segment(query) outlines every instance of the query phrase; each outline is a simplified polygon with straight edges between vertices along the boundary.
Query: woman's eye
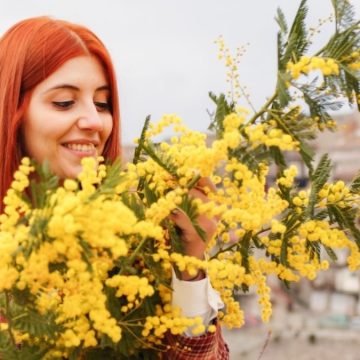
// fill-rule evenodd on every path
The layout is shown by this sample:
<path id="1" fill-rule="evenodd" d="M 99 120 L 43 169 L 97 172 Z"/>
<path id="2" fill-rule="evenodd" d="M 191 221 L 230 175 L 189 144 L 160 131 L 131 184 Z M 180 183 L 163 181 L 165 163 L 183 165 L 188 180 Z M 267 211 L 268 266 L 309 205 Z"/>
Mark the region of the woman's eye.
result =
<path id="1" fill-rule="evenodd" d="M 73 100 L 69 100 L 67 101 L 53 101 L 52 104 L 61 109 L 66 109 L 71 107 L 74 103 L 74 101 Z"/>
<path id="2" fill-rule="evenodd" d="M 97 107 L 98 111 L 110 111 L 111 109 L 111 104 L 108 102 L 94 102 L 95 106 Z"/>

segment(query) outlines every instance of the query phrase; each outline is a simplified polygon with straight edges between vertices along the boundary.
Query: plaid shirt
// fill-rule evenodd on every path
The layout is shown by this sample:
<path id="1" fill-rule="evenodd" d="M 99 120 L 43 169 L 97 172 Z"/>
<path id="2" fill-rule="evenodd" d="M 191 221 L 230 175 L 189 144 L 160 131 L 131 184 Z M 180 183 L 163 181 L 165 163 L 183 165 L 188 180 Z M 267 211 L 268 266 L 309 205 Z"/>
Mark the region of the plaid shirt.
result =
<path id="1" fill-rule="evenodd" d="M 167 334 L 166 339 L 169 349 L 166 353 L 162 355 L 162 359 L 171 360 L 229 360 L 229 349 L 222 336 L 221 329 L 218 323 L 215 324 L 217 328 L 215 333 L 207 333 L 201 336 L 195 337 L 188 337 L 180 335 L 173 335 L 169 333 Z"/>

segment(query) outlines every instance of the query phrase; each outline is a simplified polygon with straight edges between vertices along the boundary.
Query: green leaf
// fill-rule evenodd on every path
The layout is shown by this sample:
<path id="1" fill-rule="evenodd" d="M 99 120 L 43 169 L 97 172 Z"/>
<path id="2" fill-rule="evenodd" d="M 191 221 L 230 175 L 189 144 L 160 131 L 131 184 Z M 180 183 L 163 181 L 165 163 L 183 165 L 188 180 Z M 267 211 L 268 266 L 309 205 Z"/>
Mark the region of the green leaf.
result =
<path id="1" fill-rule="evenodd" d="M 158 198 L 155 192 L 149 188 L 148 182 L 146 180 L 144 183 L 144 193 L 148 206 L 150 206 L 154 203 L 157 202 Z"/>
<path id="2" fill-rule="evenodd" d="M 324 186 L 330 175 L 331 167 L 331 162 L 327 154 L 322 156 L 322 157 L 315 171 L 310 178 L 311 182 L 311 188 L 309 198 L 309 202 L 306 211 L 307 218 L 308 217 L 314 218 L 314 208 L 317 201 L 319 190 Z"/>
<path id="3" fill-rule="evenodd" d="M 335 22 L 336 32 L 340 32 L 342 30 L 347 28 L 355 23 L 355 11 L 353 5 L 347 0 L 331 0 L 334 9 L 335 15 Z"/>
<path id="4" fill-rule="evenodd" d="M 245 269 L 246 273 L 250 273 L 249 255 L 250 257 L 252 253 L 252 251 L 250 246 L 251 244 L 251 242 L 250 242 L 252 235 L 251 231 L 247 231 L 243 237 L 242 241 L 240 243 L 240 252 L 242 257 L 242 261 L 241 264 Z"/>
<path id="5" fill-rule="evenodd" d="M 250 267 L 249 258 L 252 254 L 251 244 L 250 240 L 251 240 L 252 233 L 248 231 L 244 235 L 242 240 L 240 243 L 240 250 L 239 248 L 241 255 L 241 264 L 244 268 L 246 273 L 250 273 Z M 249 286 L 242 283 L 241 287 L 243 291 L 245 293 L 249 291 Z"/>
<path id="6" fill-rule="evenodd" d="M 270 151 L 265 145 L 261 144 L 254 149 L 249 143 L 245 144 L 245 145 L 229 151 L 229 158 L 235 158 L 241 163 L 246 165 L 251 171 L 255 173 L 259 173 L 261 163 L 262 164 L 269 164 L 272 160 L 271 156 Z"/>
<path id="7" fill-rule="evenodd" d="M 169 232 L 169 235 L 171 244 L 171 248 L 173 252 L 182 253 L 183 255 L 184 251 L 184 248 L 183 243 L 181 239 L 181 233 L 180 229 L 176 226 L 173 225 L 170 221 L 166 221 L 166 228 Z"/>
<path id="8" fill-rule="evenodd" d="M 131 192 L 127 192 L 122 194 L 121 195 L 121 199 L 124 204 L 125 205 L 135 213 L 136 217 L 140 220 L 144 220 L 145 218 L 145 208 L 143 203 L 139 197 L 137 193 Z"/>
<path id="9" fill-rule="evenodd" d="M 207 240 L 206 236 L 206 232 L 200 227 L 197 220 L 198 218 L 198 212 L 197 207 L 194 202 L 194 199 L 187 195 L 185 195 L 182 200 L 182 202 L 178 207 L 179 210 L 180 208 L 187 217 L 188 217 L 197 233 L 203 241 Z"/>
<path id="10" fill-rule="evenodd" d="M 352 181 L 350 185 L 350 190 L 351 192 L 356 194 L 360 192 L 360 173 L 358 173 L 354 179 Z"/>
<path id="11" fill-rule="evenodd" d="M 88 200 L 89 202 L 94 200 L 100 196 L 108 195 L 108 197 L 112 198 L 116 191 L 116 187 L 120 184 L 126 179 L 126 175 L 121 173 L 122 165 L 121 160 L 122 159 L 118 158 L 111 164 L 106 167 L 106 177 L 102 181 L 97 187 L 95 192 L 90 196 Z"/>
<path id="12" fill-rule="evenodd" d="M 339 207 L 336 205 L 331 204 L 327 206 L 329 212 L 336 221 L 339 224 L 340 228 L 345 230 L 348 229 L 353 237 L 359 249 L 360 249 L 360 231 L 357 227 L 355 223 L 356 208 L 351 211 L 351 210 L 347 208 L 344 209 Z"/>
<path id="13" fill-rule="evenodd" d="M 209 126 L 210 131 L 211 130 L 215 130 L 216 133 L 219 138 L 222 134 L 224 130 L 223 123 L 224 118 L 235 111 L 235 104 L 233 103 L 228 103 L 224 94 L 221 94 L 217 97 L 214 93 L 210 92 L 209 91 L 209 96 L 214 103 L 216 104 L 216 108 L 215 115 L 212 121 Z"/>
<path id="14" fill-rule="evenodd" d="M 336 262 L 338 260 L 335 252 L 330 247 L 323 245 L 324 248 L 327 253 L 331 259 L 332 261 Z"/>
<path id="15" fill-rule="evenodd" d="M 317 241 L 307 241 L 307 247 L 309 250 L 310 255 L 310 259 L 314 259 L 315 258 L 319 260 L 320 260 L 320 243 Z"/>
<path id="16" fill-rule="evenodd" d="M 256 248 L 260 249 L 264 249 L 265 247 L 265 245 L 261 243 L 260 238 L 259 240 L 259 236 L 256 235 L 252 237 L 252 239 Z"/>
<path id="17" fill-rule="evenodd" d="M 350 69 L 346 66 L 341 65 L 341 69 L 342 69 L 344 73 L 345 79 L 344 83 L 347 85 L 343 87 L 350 104 L 354 103 L 354 93 L 356 94 L 360 94 L 360 75 L 359 73 L 357 74 Z M 360 104 L 358 103 L 357 102 L 357 106 L 360 112 Z"/>
<path id="18" fill-rule="evenodd" d="M 141 133 L 141 134 L 138 145 L 137 146 L 134 153 L 133 164 L 137 164 L 139 162 L 142 149 L 143 146 L 146 140 L 146 133 L 149 127 L 151 118 L 151 115 L 148 115 L 145 120 Z"/>
<path id="19" fill-rule="evenodd" d="M 304 122 L 300 124 L 294 125 L 292 121 L 288 121 L 292 114 L 288 113 L 281 117 L 277 114 L 272 114 L 277 123 L 278 127 L 285 133 L 290 135 L 294 140 L 298 141 L 300 150 L 299 152 L 305 164 L 311 172 L 312 168 L 313 155 L 314 153 L 312 149 L 305 141 L 306 138 L 312 138 L 312 132 L 306 132 L 306 137 L 302 136 L 304 127 Z M 286 162 L 284 158 L 283 163 L 283 167 L 286 167 Z M 275 162 L 281 167 L 281 163 L 278 164 L 275 159 Z M 280 152 L 279 148 L 277 152 Z"/>
<path id="20" fill-rule="evenodd" d="M 292 99 L 290 95 L 288 90 L 287 83 L 288 80 L 286 74 L 283 73 L 279 71 L 278 73 L 277 84 L 276 91 L 277 89 L 279 103 L 281 107 L 286 107 Z"/>
<path id="21" fill-rule="evenodd" d="M 287 260 L 288 250 L 288 242 L 289 238 L 288 237 L 284 237 L 281 244 L 280 261 L 281 264 L 287 267 L 289 267 L 288 258 Z"/>
<path id="22" fill-rule="evenodd" d="M 291 27 L 286 44 L 286 49 L 284 55 L 280 61 L 281 67 L 283 69 L 285 68 L 287 63 L 291 60 L 296 61 L 302 56 L 308 47 L 307 32 L 305 24 L 305 20 L 307 12 L 306 0 L 302 0 L 300 4 Z"/>
<path id="23" fill-rule="evenodd" d="M 19 308 L 17 311 L 18 315 L 12 317 L 12 325 L 14 329 L 17 329 L 23 332 L 29 333 L 32 338 L 48 336 L 53 337 L 61 328 L 55 323 L 56 317 L 56 313 L 52 312 L 44 315 L 42 315 L 32 310 L 28 309 Z M 12 307 L 14 310 L 14 303 Z"/>
<path id="24" fill-rule="evenodd" d="M 54 190 L 58 187 L 59 182 L 59 178 L 51 172 L 49 162 L 45 160 L 41 165 L 34 163 L 36 173 L 37 175 L 36 179 L 32 179 L 30 182 L 30 188 L 31 192 L 30 199 L 32 202 L 34 208 L 43 208 L 47 204 L 48 198 L 48 193 Z"/>
<path id="25" fill-rule="evenodd" d="M 280 170 L 281 170 L 285 169 L 287 165 L 284 155 L 278 147 L 272 146 L 271 146 L 269 150 L 270 151 L 270 155 L 274 160 L 276 165 L 278 165 Z"/>
<path id="26" fill-rule="evenodd" d="M 288 32 L 288 28 L 285 16 L 280 7 L 279 9 L 278 7 L 277 11 L 277 15 L 275 18 L 275 19 L 279 26 L 280 30 L 283 34 L 286 34 Z"/>
<path id="27" fill-rule="evenodd" d="M 153 144 L 148 141 L 146 143 L 142 144 L 142 147 L 145 153 L 160 166 L 175 178 L 178 178 L 177 173 L 177 169 L 175 165 L 173 165 L 171 160 L 168 156 L 157 150 L 157 149 Z"/>

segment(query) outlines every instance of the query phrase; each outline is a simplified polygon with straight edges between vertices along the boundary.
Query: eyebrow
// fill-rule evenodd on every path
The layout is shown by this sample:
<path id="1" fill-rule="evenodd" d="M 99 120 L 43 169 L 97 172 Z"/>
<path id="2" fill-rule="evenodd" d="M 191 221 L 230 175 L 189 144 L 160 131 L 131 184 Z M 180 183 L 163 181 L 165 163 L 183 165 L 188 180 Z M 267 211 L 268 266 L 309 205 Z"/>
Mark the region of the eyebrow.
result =
<path id="1" fill-rule="evenodd" d="M 46 93 L 50 92 L 54 90 L 63 89 L 68 89 L 78 91 L 80 91 L 80 88 L 76 86 L 69 84 L 59 84 L 61 85 L 57 85 L 45 91 L 44 93 Z M 98 91 L 102 91 L 106 90 L 109 91 L 111 90 L 109 85 L 104 85 L 95 89 L 96 93 Z"/>

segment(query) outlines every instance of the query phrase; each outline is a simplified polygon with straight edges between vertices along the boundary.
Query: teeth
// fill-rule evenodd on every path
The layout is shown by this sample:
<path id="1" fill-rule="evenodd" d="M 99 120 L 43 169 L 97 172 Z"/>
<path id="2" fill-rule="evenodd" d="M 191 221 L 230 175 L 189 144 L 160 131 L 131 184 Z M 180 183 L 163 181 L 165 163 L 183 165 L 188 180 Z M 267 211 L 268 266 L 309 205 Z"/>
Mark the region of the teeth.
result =
<path id="1" fill-rule="evenodd" d="M 92 152 L 95 148 L 94 144 L 64 144 L 67 148 L 78 151 L 87 152 Z"/>

